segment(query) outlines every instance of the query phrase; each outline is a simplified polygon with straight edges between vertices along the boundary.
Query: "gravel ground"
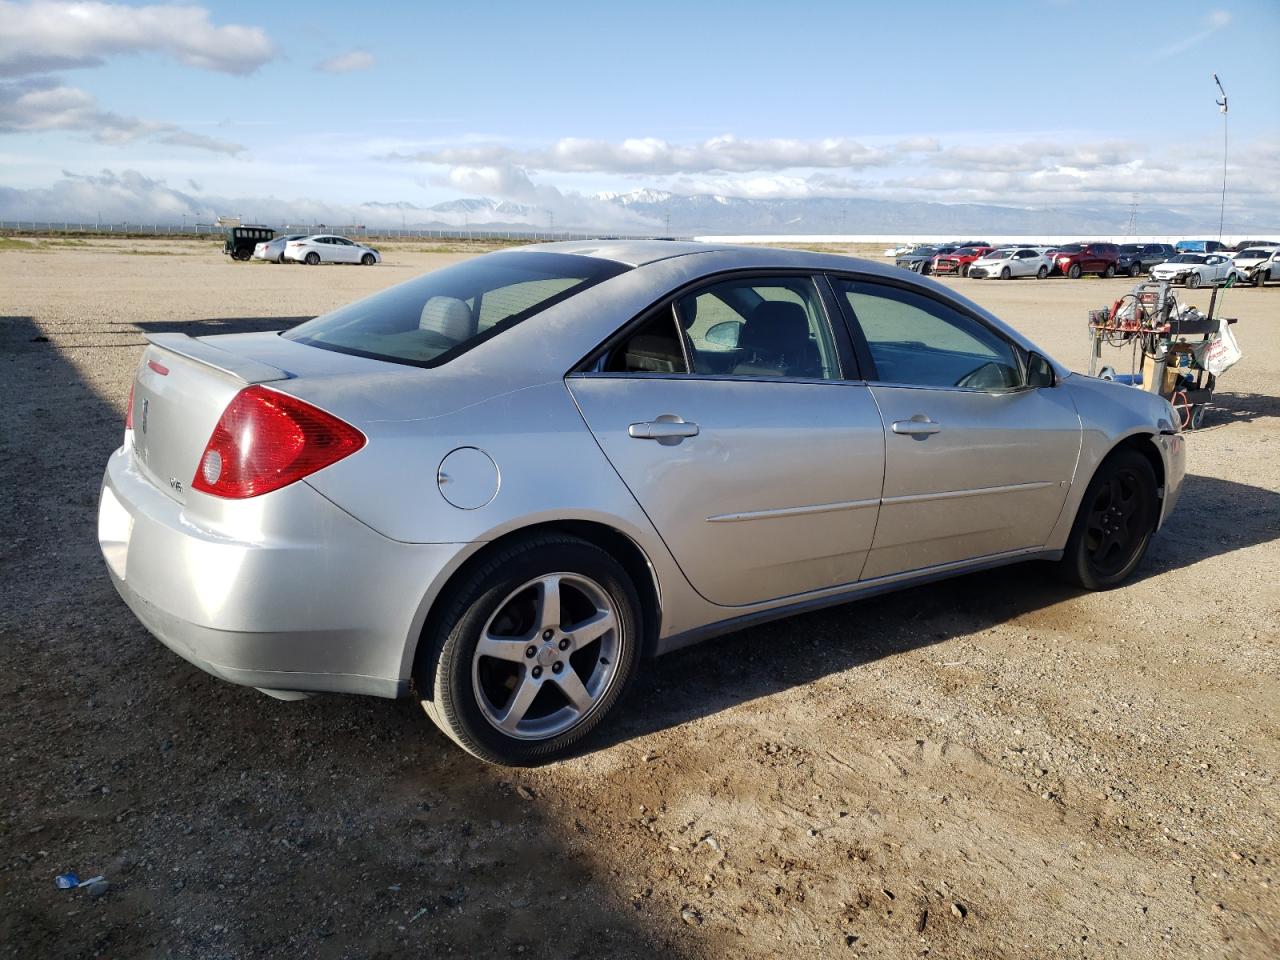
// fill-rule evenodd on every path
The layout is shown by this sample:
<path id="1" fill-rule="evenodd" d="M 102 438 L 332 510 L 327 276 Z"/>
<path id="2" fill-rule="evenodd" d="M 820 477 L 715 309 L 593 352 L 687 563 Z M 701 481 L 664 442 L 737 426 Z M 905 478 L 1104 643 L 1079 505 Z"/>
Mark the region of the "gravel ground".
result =
<path id="1" fill-rule="evenodd" d="M 95 503 L 103 462 L 120 440 L 124 401 L 145 331 L 272 330 L 466 254 L 393 247 L 377 269 L 231 264 L 209 244 L 126 241 L 0 249 L 0 565 L 0 694 L 5 702 L 0 818 L 0 957 L 380 957 L 404 954 L 517 957 L 1276 957 L 1280 952 L 1277 651 L 1280 637 L 1280 287 L 1226 293 L 1246 359 L 1228 374 L 1205 429 L 1189 436 L 1189 474 L 1181 503 L 1130 586 L 1101 596 L 1069 591 L 1029 564 L 762 626 L 648 663 L 621 715 L 582 757 L 519 774 L 474 763 L 431 728 L 414 703 L 331 696 L 284 704 L 205 676 L 152 641 L 114 594 L 96 549 Z M 1087 364 L 1084 315 L 1128 290 L 1129 281 L 957 282 L 1077 370 Z M 103 890 L 56 891 L 54 874 L 106 875 Z"/>

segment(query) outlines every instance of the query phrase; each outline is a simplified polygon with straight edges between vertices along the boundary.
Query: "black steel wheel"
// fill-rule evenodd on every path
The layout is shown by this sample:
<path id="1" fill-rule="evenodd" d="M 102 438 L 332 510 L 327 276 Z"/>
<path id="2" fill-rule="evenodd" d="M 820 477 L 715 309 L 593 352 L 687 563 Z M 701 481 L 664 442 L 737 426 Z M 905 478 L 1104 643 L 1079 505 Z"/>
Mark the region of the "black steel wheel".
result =
<path id="1" fill-rule="evenodd" d="M 1129 577 L 1142 559 L 1155 529 L 1159 513 L 1156 478 L 1150 460 L 1134 449 L 1122 449 L 1112 453 L 1100 466 L 1084 495 L 1060 565 L 1060 572 L 1068 581 L 1090 590 L 1108 589 L 1118 585 Z"/>

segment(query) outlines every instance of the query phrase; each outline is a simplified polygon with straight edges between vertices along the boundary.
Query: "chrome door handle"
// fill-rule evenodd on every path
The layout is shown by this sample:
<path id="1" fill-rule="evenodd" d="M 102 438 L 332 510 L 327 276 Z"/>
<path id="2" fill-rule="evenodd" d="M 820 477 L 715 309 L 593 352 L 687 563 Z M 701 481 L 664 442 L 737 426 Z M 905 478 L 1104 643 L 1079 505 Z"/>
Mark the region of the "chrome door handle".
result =
<path id="1" fill-rule="evenodd" d="M 664 415 L 653 421 L 633 423 L 628 426 L 628 434 L 631 438 L 656 440 L 669 443 L 678 442 L 685 438 L 697 436 L 700 432 L 698 424 L 670 415 Z"/>
<path id="2" fill-rule="evenodd" d="M 922 415 L 917 415 L 911 419 L 892 422 L 892 431 L 896 434 L 918 437 L 923 437 L 939 433 L 942 429 L 941 424 Z"/>

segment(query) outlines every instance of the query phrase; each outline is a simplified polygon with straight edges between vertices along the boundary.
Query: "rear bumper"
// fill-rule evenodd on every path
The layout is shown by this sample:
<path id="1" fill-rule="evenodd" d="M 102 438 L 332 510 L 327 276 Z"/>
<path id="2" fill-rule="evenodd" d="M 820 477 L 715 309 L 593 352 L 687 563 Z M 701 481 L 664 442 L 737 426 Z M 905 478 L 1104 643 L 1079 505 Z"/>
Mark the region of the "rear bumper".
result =
<path id="1" fill-rule="evenodd" d="M 420 631 L 426 597 L 466 544 L 402 544 L 386 538 L 349 516 L 304 482 L 265 495 L 226 528 L 215 529 L 191 517 L 187 509 L 154 486 L 132 466 L 130 453 L 123 447 L 112 455 L 103 480 L 99 508 L 99 542 L 115 588 L 144 626 L 166 646 L 206 672 L 237 684 L 288 691 L 344 692 L 394 697 L 408 692 L 412 648 Z"/>

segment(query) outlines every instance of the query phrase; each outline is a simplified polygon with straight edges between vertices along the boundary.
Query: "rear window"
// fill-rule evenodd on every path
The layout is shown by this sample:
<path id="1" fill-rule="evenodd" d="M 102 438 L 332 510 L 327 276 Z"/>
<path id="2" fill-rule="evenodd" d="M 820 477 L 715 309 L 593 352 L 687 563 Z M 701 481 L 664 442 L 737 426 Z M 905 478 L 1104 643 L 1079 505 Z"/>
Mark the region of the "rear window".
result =
<path id="1" fill-rule="evenodd" d="M 585 256 L 536 252 L 495 253 L 435 271 L 313 319 L 281 335 L 307 345 L 382 360 L 426 367 L 437 366 L 547 308 L 630 268 L 621 264 Z"/>

